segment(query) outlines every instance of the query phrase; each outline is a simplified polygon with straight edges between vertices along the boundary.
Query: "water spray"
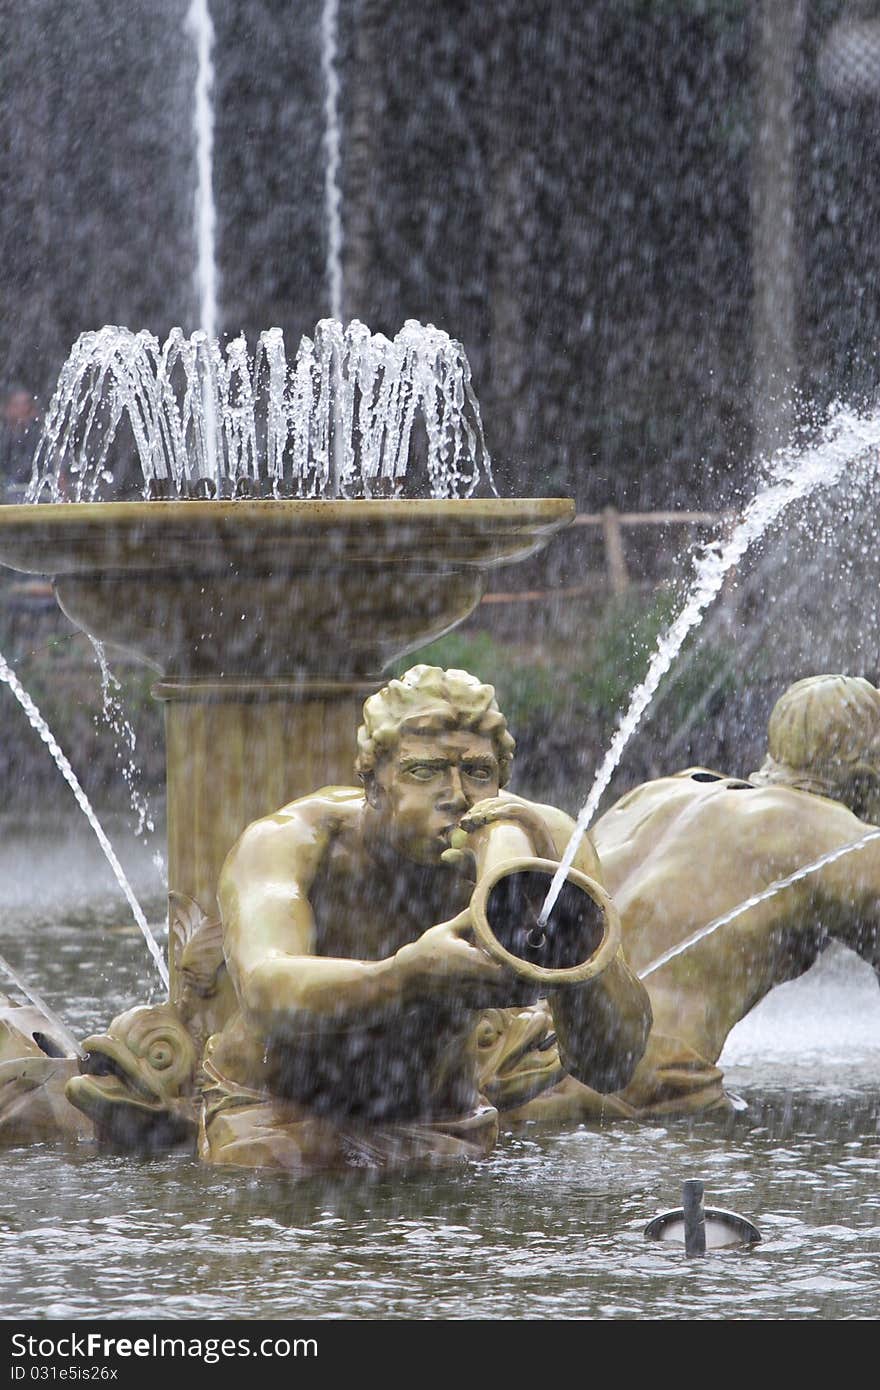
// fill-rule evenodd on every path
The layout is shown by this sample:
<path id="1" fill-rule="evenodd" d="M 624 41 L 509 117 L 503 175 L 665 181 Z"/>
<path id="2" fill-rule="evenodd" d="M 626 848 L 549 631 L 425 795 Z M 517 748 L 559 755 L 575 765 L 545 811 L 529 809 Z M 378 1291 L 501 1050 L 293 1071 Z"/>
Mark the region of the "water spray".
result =
<path id="1" fill-rule="evenodd" d="M 830 864 L 880 838 L 880 828 L 874 828 L 857 840 L 849 842 L 826 853 L 781 879 L 773 882 L 760 892 L 750 897 L 690 935 L 685 940 L 670 948 L 653 961 L 638 975 L 643 981 L 672 960 L 686 952 L 740 916 L 789 887 L 805 879 Z"/>
<path id="2" fill-rule="evenodd" d="M 15 986 L 45 1017 L 68 1047 L 70 1053 L 82 1059 L 85 1054 L 79 1043 L 57 1015 L 34 989 L 27 985 L 15 969 L 4 957 L 0 954 L 0 969 Z"/>
<path id="3" fill-rule="evenodd" d="M 755 495 L 728 540 L 707 549 L 697 563 L 689 597 L 669 629 L 660 637 L 644 680 L 633 692 L 629 705 L 594 780 L 593 787 L 576 820 L 575 827 L 552 882 L 539 919 L 546 924 L 556 898 L 624 750 L 661 682 L 684 642 L 724 583 L 751 547 L 792 503 L 837 483 L 848 468 L 856 464 L 875 466 L 880 448 L 880 415 L 864 418 L 842 407 L 828 424 L 819 443 L 802 455 L 783 454 L 775 465 L 771 481 Z"/>
<path id="4" fill-rule="evenodd" d="M 12 669 L 0 653 L 0 680 L 7 685 L 24 711 L 30 723 L 48 748 L 59 770 L 71 789 L 77 802 L 87 819 L 128 902 L 165 987 L 169 989 L 169 975 L 161 950 L 125 874 L 121 864 L 89 801 L 69 761 L 57 742 L 35 703 L 22 686 Z M 46 1006 L 38 1004 L 44 1011 Z"/>

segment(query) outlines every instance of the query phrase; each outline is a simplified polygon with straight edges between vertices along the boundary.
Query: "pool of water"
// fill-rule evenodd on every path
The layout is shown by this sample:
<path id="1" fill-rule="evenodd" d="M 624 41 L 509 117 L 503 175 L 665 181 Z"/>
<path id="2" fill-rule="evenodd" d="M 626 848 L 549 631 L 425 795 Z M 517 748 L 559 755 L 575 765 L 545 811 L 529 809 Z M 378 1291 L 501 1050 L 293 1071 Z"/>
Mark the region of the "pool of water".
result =
<path id="1" fill-rule="evenodd" d="M 491 1158 L 462 1172 L 376 1179 L 364 1174 L 298 1182 L 281 1176 L 206 1168 L 185 1153 L 142 1160 L 47 1144 L 0 1150 L 0 1303 L 5 1318 L 313 1319 L 873 1319 L 880 1304 L 880 1189 L 877 1178 L 880 1113 L 880 994 L 872 972 L 845 951 L 829 953 L 809 975 L 776 991 L 732 1033 L 723 1059 L 730 1087 L 747 1101 L 747 1108 L 730 1118 L 525 1131 L 505 1137 Z M 123 1007 L 163 996 L 161 984 L 100 852 L 77 829 L 36 839 L 9 829 L 0 848 L 0 951 L 80 1035 L 104 1025 Z M 679 1205 L 682 1180 L 702 1178 L 708 1204 L 735 1210 L 758 1225 L 761 1244 L 689 1260 L 680 1247 L 646 1241 L 643 1227 L 659 1211 Z M 160 922 L 164 899 L 149 847 L 132 842 L 119 850 L 151 920 Z"/>

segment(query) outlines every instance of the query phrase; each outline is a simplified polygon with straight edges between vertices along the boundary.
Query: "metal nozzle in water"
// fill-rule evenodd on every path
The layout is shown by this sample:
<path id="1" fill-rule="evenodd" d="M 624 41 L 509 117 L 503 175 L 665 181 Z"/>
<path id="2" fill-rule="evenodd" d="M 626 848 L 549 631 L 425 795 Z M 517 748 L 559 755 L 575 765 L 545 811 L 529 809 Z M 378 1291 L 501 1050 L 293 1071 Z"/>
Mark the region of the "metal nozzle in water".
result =
<path id="1" fill-rule="evenodd" d="M 689 1179 L 682 1182 L 682 1207 L 664 1212 L 653 1218 L 645 1227 L 644 1234 L 646 1238 L 665 1243 L 683 1245 L 686 1256 L 703 1256 L 709 1251 L 748 1247 L 760 1242 L 762 1238 L 756 1226 L 748 1219 L 732 1211 L 703 1205 L 704 1185 L 701 1180 Z"/>
<path id="2" fill-rule="evenodd" d="M 682 1206 L 684 1217 L 684 1232 L 685 1254 L 690 1255 L 704 1255 L 706 1251 L 706 1238 L 705 1215 L 703 1203 L 704 1185 L 702 1181 L 695 1179 L 684 1180 L 682 1187 Z"/>

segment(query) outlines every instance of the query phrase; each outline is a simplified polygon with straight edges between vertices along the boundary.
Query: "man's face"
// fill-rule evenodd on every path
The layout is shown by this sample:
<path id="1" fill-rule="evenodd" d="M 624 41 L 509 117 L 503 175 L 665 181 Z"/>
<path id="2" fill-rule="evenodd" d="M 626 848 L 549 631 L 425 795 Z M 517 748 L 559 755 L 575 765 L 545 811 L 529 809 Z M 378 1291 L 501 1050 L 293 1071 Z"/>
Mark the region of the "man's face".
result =
<path id="1" fill-rule="evenodd" d="M 476 802 L 499 794 L 499 769 L 491 737 L 466 731 L 418 734 L 405 730 L 395 751 L 382 759 L 376 769 L 369 801 L 381 818 L 381 835 L 403 856 L 421 864 L 438 863 L 443 852 L 450 847 L 450 836 L 462 817 Z"/>

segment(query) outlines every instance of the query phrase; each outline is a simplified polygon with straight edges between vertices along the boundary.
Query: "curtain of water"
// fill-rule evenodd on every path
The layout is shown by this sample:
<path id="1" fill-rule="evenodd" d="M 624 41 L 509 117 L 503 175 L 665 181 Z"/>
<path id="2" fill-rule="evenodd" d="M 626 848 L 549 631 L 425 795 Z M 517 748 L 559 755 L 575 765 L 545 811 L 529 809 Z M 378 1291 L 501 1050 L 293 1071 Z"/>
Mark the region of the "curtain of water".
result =
<path id="1" fill-rule="evenodd" d="M 340 89 L 337 67 L 337 46 L 338 0 L 324 0 L 321 25 L 321 49 L 322 69 L 325 86 L 325 204 L 327 223 L 327 275 L 331 317 L 342 321 L 343 299 L 341 195 L 339 180 L 341 133 L 338 108 Z"/>
<path id="2" fill-rule="evenodd" d="M 162 953 L 112 846 L 71 766 L 32 699 L 21 685 L 11 668 L 0 653 L 0 680 L 6 684 L 21 706 L 30 723 L 47 747 L 60 771 L 70 787 L 78 804 L 85 815 L 103 851 L 141 931 L 165 987 L 169 988 L 169 976 Z"/>
<path id="3" fill-rule="evenodd" d="M 659 641 L 644 681 L 634 690 L 629 705 L 594 780 L 594 784 L 578 816 L 575 829 L 550 886 L 538 922 L 545 926 L 580 844 L 622 754 L 659 685 L 692 629 L 699 623 L 706 608 L 719 591 L 726 576 L 789 505 L 837 482 L 848 468 L 867 467 L 876 470 L 880 436 L 880 415 L 863 418 L 841 407 L 829 423 L 820 442 L 799 455 L 783 454 L 775 465 L 770 482 L 755 495 L 729 539 L 708 549 L 697 563 L 692 589 L 679 615 Z"/>
<path id="4" fill-rule="evenodd" d="M 318 497 L 398 494 L 407 474 L 414 431 L 423 425 L 429 492 L 434 498 L 469 497 L 482 482 L 495 491 L 477 398 L 464 348 L 440 329 L 409 319 L 391 341 L 354 319 L 345 329 L 337 319 L 323 319 L 299 344 L 294 362 L 288 366 L 281 329 L 263 332 L 252 360 L 243 336 L 222 347 L 200 330 L 188 337 L 177 327 L 162 344 L 151 333 L 110 325 L 80 335 L 60 373 L 35 454 L 28 500 L 62 499 L 62 475 L 75 500 L 93 500 L 114 486 L 112 451 L 125 449 L 117 436 L 125 419 L 130 427 L 148 496 L 156 485 L 167 494 L 185 495 L 210 478 L 232 496 L 242 483 L 277 496 Z"/>

